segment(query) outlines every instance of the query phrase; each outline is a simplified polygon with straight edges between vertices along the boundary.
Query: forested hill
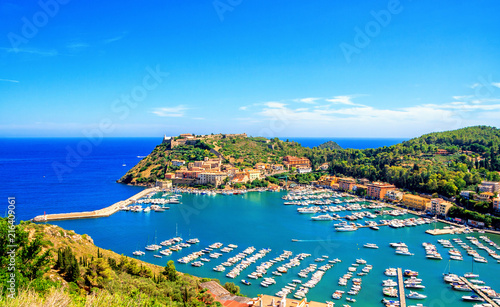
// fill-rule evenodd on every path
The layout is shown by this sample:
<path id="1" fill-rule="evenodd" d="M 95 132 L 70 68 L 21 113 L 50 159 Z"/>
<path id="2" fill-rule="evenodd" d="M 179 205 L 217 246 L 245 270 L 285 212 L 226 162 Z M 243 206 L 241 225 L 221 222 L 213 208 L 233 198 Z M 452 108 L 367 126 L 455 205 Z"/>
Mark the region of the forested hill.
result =
<path id="1" fill-rule="evenodd" d="M 380 180 L 392 183 L 398 187 L 413 191 L 428 193 L 437 193 L 447 196 L 455 196 L 462 190 L 471 189 L 483 180 L 489 180 L 500 181 L 499 147 L 500 141 L 500 129 L 484 126 L 475 126 L 457 130 L 427 134 L 393 146 L 374 149 L 357 150 L 349 149 L 333 151 L 332 157 L 327 157 L 331 162 L 331 173 L 375 180 Z"/>

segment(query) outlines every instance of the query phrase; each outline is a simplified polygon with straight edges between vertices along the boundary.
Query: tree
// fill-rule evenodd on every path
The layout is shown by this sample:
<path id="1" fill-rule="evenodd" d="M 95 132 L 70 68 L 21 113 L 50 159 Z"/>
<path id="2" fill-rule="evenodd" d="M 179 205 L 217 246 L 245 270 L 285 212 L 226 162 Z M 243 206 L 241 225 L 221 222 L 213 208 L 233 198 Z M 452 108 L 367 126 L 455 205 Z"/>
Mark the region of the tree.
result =
<path id="1" fill-rule="evenodd" d="M 169 260 L 167 263 L 167 265 L 162 273 L 162 274 L 166 276 L 167 280 L 172 281 L 177 281 L 178 277 L 174 262 L 173 260 Z"/>
<path id="2" fill-rule="evenodd" d="M 239 295 L 240 293 L 240 287 L 235 285 L 233 282 L 227 282 L 224 284 L 224 288 L 231 293 L 235 295 Z"/>

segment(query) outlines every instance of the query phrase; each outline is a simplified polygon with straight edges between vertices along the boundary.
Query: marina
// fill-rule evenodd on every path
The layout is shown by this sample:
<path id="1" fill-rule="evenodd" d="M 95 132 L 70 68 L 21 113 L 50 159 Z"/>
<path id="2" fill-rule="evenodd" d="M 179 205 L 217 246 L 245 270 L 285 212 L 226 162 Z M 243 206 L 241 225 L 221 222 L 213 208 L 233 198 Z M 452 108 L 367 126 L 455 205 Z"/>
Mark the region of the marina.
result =
<path id="1" fill-rule="evenodd" d="M 361 200 L 352 201 L 353 197 L 345 196 L 337 197 L 339 206 L 359 204 L 360 210 L 340 210 L 334 213 L 344 216 L 366 211 L 363 218 L 356 221 L 311 221 L 309 216 L 298 213 L 293 205 L 283 205 L 286 192 L 251 192 L 233 195 L 182 193 L 180 204 L 171 205 L 171 209 L 160 214 L 154 212 L 138 214 L 122 211 L 104 219 L 58 221 L 58 225 L 83 233 L 88 233 L 98 245 L 152 263 L 163 265 L 173 259 L 178 270 L 197 276 L 220 279 L 221 283 L 230 282 L 240 285 L 242 292 L 252 298 L 263 293 L 275 298 L 276 302 L 285 294 L 288 301 L 304 299 L 326 305 L 336 291 L 341 294 L 335 305 L 370 306 L 382 299 L 379 285 L 382 279 L 387 278 L 384 274 L 388 259 L 393 267 L 407 268 L 409 263 L 426 280 L 425 295 L 413 294 L 425 306 L 429 306 L 445 292 L 455 306 L 470 306 L 462 300 L 463 294 L 449 287 L 443 282 L 442 275 L 448 268 L 448 249 L 437 240 L 448 240 L 450 245 L 462 250 L 464 261 L 453 261 L 451 271 L 461 275 L 471 271 L 471 261 L 478 255 L 491 261 L 474 264 L 474 272 L 480 272 L 482 281 L 493 289 L 500 289 L 495 271 L 499 268 L 494 258 L 499 241 L 497 236 L 474 233 L 464 234 L 445 234 L 438 237 L 429 236 L 425 231 L 431 229 L 443 229 L 449 225 L 431 221 L 427 223 L 421 217 Z M 176 237 L 197 238 L 199 243 L 165 255 L 160 251 L 167 250 L 167 245 L 156 251 L 146 251 L 144 255 L 136 256 L 132 255 L 137 244 L 141 247 L 146 246 L 147 238 L 152 238 L 156 233 L 160 243 Z M 357 231 L 337 232 L 334 225 L 340 222 L 355 223 Z M 429 259 L 422 243 L 431 244 L 444 259 Z M 376 231 L 364 226 L 364 220 L 382 225 L 390 222 L 401 227 L 381 227 Z M 414 256 L 402 256 L 395 254 L 395 249 L 405 246 Z M 419 290 L 420 286 L 416 283 L 406 288 L 404 297 Z M 337 285 L 340 278 L 349 273 L 353 276 L 343 285 Z M 469 255 L 463 247 L 466 242 L 468 246 L 476 251 L 475 257 Z M 364 260 L 374 269 L 368 269 L 356 260 Z M 98 231 L 111 225 L 113 230 L 106 232 Z M 454 239 L 461 239 L 462 245 L 456 246 Z M 177 260 L 192 258 L 184 263 Z M 128 225 L 137 225 L 132 230 Z M 291 261 L 303 253 L 301 258 Z M 260 252 L 260 257 L 252 257 Z M 308 205 L 321 207 L 325 205 Z"/>

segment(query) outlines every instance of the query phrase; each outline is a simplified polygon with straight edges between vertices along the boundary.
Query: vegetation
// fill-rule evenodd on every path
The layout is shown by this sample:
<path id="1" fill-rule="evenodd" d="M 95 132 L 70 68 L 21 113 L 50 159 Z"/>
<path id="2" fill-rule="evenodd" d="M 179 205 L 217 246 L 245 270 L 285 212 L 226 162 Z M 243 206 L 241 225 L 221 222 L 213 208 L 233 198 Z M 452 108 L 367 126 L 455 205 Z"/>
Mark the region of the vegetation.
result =
<path id="1" fill-rule="evenodd" d="M 333 141 L 328 141 L 316 147 L 319 149 L 342 149 L 342 147 L 335 142 Z"/>
<path id="2" fill-rule="evenodd" d="M 93 245 L 89 236 L 83 237 L 55 226 L 34 224 L 24 222 L 12 227 L 15 234 L 15 244 L 8 242 L 10 225 L 7 219 L 0 219 L 0 299 L 0 306 L 8 305 L 39 306 L 156 306 L 222 306 L 204 289 L 199 289 L 199 279 L 177 272 L 173 261 L 169 261 L 165 269 L 107 251 L 102 251 Z M 11 296 L 8 277 L 12 267 L 16 283 Z M 10 265 L 10 253 L 15 255 L 15 266 Z M 53 247 L 47 242 L 53 241 Z"/>

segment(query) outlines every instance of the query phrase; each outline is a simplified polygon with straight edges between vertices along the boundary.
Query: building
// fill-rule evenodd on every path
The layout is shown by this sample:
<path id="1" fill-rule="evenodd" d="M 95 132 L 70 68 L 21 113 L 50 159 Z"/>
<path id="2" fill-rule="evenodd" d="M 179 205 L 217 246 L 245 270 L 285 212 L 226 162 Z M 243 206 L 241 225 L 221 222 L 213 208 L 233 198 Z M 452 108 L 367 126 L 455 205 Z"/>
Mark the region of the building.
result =
<path id="1" fill-rule="evenodd" d="M 249 181 L 252 182 L 252 181 L 260 179 L 260 174 L 262 173 L 258 170 L 250 169 L 246 171 L 248 173 Z"/>
<path id="2" fill-rule="evenodd" d="M 198 182 L 201 184 L 211 184 L 215 187 L 216 187 L 222 184 L 225 178 L 228 178 L 227 173 L 218 171 L 214 172 L 203 172 L 198 175 Z"/>
<path id="3" fill-rule="evenodd" d="M 284 166 L 281 164 L 272 164 L 271 167 L 271 169 L 276 171 L 280 171 L 284 170 Z"/>
<path id="4" fill-rule="evenodd" d="M 436 154 L 441 155 L 448 155 L 449 153 L 447 150 L 443 149 L 438 149 L 436 152 Z"/>
<path id="5" fill-rule="evenodd" d="M 167 179 L 174 179 L 175 177 L 175 173 L 165 173 L 165 174 L 164 178 Z"/>
<path id="6" fill-rule="evenodd" d="M 500 192 L 500 182 L 494 182 L 484 181 L 479 185 L 478 186 L 478 190 L 481 192 L 492 192 L 490 193 Z"/>
<path id="7" fill-rule="evenodd" d="M 420 211 L 426 211 L 430 206 L 431 200 L 417 195 L 408 194 L 404 194 L 403 199 L 403 203 L 409 208 Z"/>
<path id="8" fill-rule="evenodd" d="M 294 167 L 311 167 L 311 163 L 309 159 L 304 157 L 298 158 L 300 157 L 290 156 L 286 156 L 283 158 L 283 162 L 285 166 L 289 168 Z"/>
<path id="9" fill-rule="evenodd" d="M 328 170 L 329 166 L 329 165 L 328 163 L 324 163 L 320 165 L 318 169 L 324 171 Z"/>
<path id="10" fill-rule="evenodd" d="M 232 183 L 239 183 L 243 184 L 248 182 L 249 180 L 249 176 L 247 172 L 235 172 L 231 180 Z"/>
<path id="11" fill-rule="evenodd" d="M 438 198 L 433 198 L 432 200 L 431 198 L 430 208 L 430 212 L 435 215 L 444 216 L 446 216 L 450 208 L 454 206 L 455 205 L 451 203 L 443 200 L 444 199 Z"/>
<path id="12" fill-rule="evenodd" d="M 460 193 L 460 197 L 461 196 L 466 199 L 470 199 L 471 195 L 472 193 L 472 195 L 476 193 L 472 191 L 461 191 Z"/>
<path id="13" fill-rule="evenodd" d="M 367 196 L 369 196 L 376 199 L 384 199 L 385 196 L 388 191 L 395 190 L 396 188 L 394 185 L 386 183 L 374 182 L 375 183 L 368 184 L 367 187 Z"/>
<path id="14" fill-rule="evenodd" d="M 334 176 L 321 176 L 316 183 L 316 185 L 323 187 L 331 187 L 338 182 L 338 178 Z"/>
<path id="15" fill-rule="evenodd" d="M 297 169 L 297 173 L 301 174 L 305 173 L 309 173 L 312 172 L 312 168 L 310 167 L 298 167 Z"/>
<path id="16" fill-rule="evenodd" d="M 161 189 L 168 189 L 172 188 L 172 181 L 170 180 L 156 180 L 155 186 L 160 188 Z"/>
<path id="17" fill-rule="evenodd" d="M 179 167 L 184 165 L 185 163 L 185 161 L 183 160 L 173 160 L 171 161 L 173 166 Z"/>
<path id="18" fill-rule="evenodd" d="M 339 178 L 338 180 L 339 188 L 340 190 L 347 191 L 352 191 L 352 189 L 356 182 L 353 178 Z"/>
<path id="19" fill-rule="evenodd" d="M 191 134 L 188 133 L 184 134 L 180 134 L 179 137 L 181 138 L 188 139 L 192 139 L 195 137 Z"/>
<path id="20" fill-rule="evenodd" d="M 494 196 L 494 194 L 490 192 L 483 192 L 478 195 L 475 196 L 475 199 L 481 201 L 487 201 L 491 200 Z"/>
<path id="21" fill-rule="evenodd" d="M 392 202 L 400 202 L 403 198 L 404 193 L 397 190 L 390 190 L 392 191 L 388 191 L 385 196 L 386 199 Z"/>
<path id="22" fill-rule="evenodd" d="M 493 201 L 493 209 L 497 211 L 500 211 L 500 197 L 496 197 L 498 198 L 494 198 Z"/>

